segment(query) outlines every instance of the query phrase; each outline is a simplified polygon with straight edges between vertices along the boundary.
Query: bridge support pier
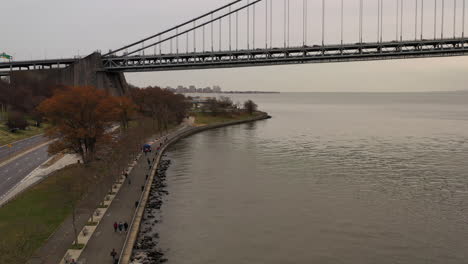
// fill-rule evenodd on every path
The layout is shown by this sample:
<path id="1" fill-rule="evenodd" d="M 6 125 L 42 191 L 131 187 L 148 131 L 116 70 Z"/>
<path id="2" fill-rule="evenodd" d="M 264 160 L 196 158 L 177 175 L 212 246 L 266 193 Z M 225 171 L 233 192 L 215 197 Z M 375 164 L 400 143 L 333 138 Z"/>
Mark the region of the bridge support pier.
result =
<path id="1" fill-rule="evenodd" d="M 26 86 L 35 86 L 35 85 L 49 88 L 51 86 L 92 86 L 98 89 L 106 91 L 113 95 L 118 96 L 124 95 L 128 93 L 128 86 L 124 74 L 120 72 L 112 72 L 104 71 L 101 56 L 99 53 L 94 53 L 86 57 L 65 68 L 57 69 L 49 69 L 22 71 L 13 71 L 11 74 L 11 81 L 13 85 Z M 35 89 L 35 87 L 31 87 L 31 89 Z"/>

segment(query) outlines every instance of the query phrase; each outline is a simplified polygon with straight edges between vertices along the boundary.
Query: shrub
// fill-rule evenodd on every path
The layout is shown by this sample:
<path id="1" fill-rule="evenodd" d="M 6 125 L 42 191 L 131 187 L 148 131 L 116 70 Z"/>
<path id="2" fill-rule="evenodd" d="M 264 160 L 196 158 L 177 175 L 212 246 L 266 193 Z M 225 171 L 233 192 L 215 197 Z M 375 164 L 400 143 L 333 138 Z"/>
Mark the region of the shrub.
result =
<path id="1" fill-rule="evenodd" d="M 28 123 L 23 114 L 19 112 L 10 112 L 8 115 L 7 126 L 10 130 L 19 129 L 25 130 L 28 125 Z"/>
<path id="2" fill-rule="evenodd" d="M 244 104 L 244 108 L 251 116 L 256 110 L 257 112 L 257 104 L 256 104 L 251 100 L 247 100 Z"/>

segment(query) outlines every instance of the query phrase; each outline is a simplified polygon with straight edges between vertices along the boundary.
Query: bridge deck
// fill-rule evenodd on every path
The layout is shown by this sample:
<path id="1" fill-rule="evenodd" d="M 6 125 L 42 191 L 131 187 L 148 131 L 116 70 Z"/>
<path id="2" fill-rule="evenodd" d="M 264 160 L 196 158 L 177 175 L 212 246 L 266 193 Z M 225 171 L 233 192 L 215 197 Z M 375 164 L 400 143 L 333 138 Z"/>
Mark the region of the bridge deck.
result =
<path id="1" fill-rule="evenodd" d="M 162 54 L 142 56 L 103 57 L 104 71 L 132 72 L 151 71 L 165 71 L 198 69 L 223 68 L 291 64 L 312 63 L 323 63 L 357 61 L 434 57 L 440 57 L 468 55 L 468 39 L 463 38 L 408 41 L 401 42 L 361 43 L 338 45 L 292 47 L 288 48 L 268 48 L 248 50 L 216 51 L 198 52 L 171 54 Z M 69 59 L 24 61 L 5 63 L 0 63 L 0 75 L 5 74 L 12 70 L 59 68 L 67 66 L 79 60 L 75 58 Z"/>

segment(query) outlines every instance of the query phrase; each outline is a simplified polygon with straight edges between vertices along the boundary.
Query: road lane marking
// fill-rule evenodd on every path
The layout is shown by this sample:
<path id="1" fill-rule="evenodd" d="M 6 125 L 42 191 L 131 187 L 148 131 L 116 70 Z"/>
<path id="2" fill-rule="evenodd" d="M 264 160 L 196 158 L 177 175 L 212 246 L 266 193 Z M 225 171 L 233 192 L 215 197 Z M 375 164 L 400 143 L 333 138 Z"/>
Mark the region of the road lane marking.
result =
<path id="1" fill-rule="evenodd" d="M 48 145 L 49 144 L 55 140 L 50 140 L 50 141 L 43 143 L 32 148 L 24 152 L 17 155 L 18 156 L 13 157 L 8 160 L 4 161 L 5 162 L 0 163 L 0 167 L 2 167 L 7 164 L 8 164 L 21 157 L 26 155 L 43 147 Z"/>

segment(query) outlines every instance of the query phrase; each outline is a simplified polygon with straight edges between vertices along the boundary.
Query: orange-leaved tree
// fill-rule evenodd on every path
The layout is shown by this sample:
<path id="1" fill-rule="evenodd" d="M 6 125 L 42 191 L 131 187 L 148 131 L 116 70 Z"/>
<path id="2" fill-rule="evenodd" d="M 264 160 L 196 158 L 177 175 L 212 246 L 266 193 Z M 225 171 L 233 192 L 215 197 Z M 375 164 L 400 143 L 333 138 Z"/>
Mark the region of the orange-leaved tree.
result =
<path id="1" fill-rule="evenodd" d="M 58 139 L 49 146 L 49 153 L 56 153 L 68 148 L 81 156 L 84 163 L 87 163 L 93 160 L 97 144 L 105 142 L 108 138 L 106 133 L 115 121 L 120 121 L 116 114 L 120 111 L 116 107 L 115 103 L 108 103 L 115 101 L 112 97 L 105 92 L 94 88 L 95 87 L 68 87 L 62 90 L 56 90 L 51 98 L 44 101 L 39 105 L 38 109 L 52 125 L 47 131 L 47 136 Z"/>

